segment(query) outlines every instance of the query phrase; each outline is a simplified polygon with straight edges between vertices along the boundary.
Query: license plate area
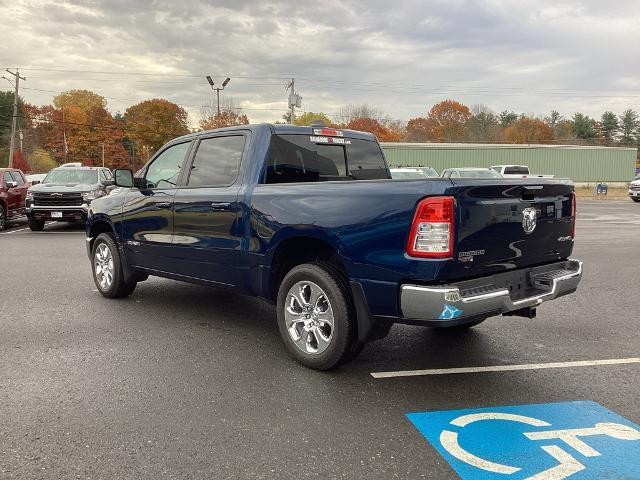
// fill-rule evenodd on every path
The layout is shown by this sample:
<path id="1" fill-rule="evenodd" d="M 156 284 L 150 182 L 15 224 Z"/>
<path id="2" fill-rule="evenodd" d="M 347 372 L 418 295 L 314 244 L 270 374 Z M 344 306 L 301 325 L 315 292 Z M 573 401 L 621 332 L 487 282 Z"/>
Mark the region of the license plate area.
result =
<path id="1" fill-rule="evenodd" d="M 53 211 L 55 212 L 51 212 L 51 218 L 62 218 L 63 216 L 62 212 L 57 212 Z"/>

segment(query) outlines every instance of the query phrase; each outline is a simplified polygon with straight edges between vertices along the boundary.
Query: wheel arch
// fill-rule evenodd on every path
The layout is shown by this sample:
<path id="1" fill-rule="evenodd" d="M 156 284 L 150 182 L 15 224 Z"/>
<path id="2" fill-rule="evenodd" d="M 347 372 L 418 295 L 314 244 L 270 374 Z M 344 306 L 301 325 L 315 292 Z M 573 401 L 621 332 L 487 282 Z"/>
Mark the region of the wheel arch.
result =
<path id="1" fill-rule="evenodd" d="M 90 238 L 90 245 L 89 243 L 90 251 L 93 247 L 93 244 L 98 235 L 102 233 L 111 233 L 114 237 L 118 246 L 121 247 L 119 244 L 119 240 L 114 226 L 111 222 L 105 219 L 100 218 L 92 221 L 89 227 L 87 236 Z"/>
<path id="2" fill-rule="evenodd" d="M 273 240 L 268 256 L 269 274 L 269 283 L 267 291 L 268 297 L 272 300 L 276 298 L 279 285 L 286 274 L 297 265 L 322 261 L 333 265 L 341 271 L 348 280 L 348 262 L 340 253 L 340 244 L 338 240 L 325 232 L 317 230 L 291 230 L 287 232 L 279 232 L 278 238 Z"/>

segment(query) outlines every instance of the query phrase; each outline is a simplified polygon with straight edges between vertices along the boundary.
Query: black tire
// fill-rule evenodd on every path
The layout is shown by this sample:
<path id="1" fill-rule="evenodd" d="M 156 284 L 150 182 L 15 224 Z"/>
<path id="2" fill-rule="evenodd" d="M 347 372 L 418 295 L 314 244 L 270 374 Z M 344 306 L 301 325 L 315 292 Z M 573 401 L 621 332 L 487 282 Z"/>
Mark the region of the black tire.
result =
<path id="1" fill-rule="evenodd" d="M 637 203 L 640 202 L 640 198 L 637 198 L 633 197 L 632 200 Z"/>
<path id="2" fill-rule="evenodd" d="M 289 354 L 299 362 L 307 367 L 318 370 L 329 370 L 353 358 L 354 348 L 357 344 L 353 338 L 357 337 L 356 326 L 356 318 L 350 291 L 345 286 L 343 281 L 333 268 L 328 268 L 326 264 L 303 264 L 295 267 L 287 273 L 280 285 L 277 300 L 277 306 L 278 326 L 282 339 Z M 301 282 L 310 282 L 319 287 L 330 304 L 333 315 L 333 324 L 328 345 L 324 351 L 316 353 L 310 353 L 301 349 L 295 342 L 287 327 L 285 315 L 285 309 L 288 305 L 289 293 L 293 286 Z"/>
<path id="3" fill-rule="evenodd" d="M 30 217 L 28 219 L 28 224 L 31 231 L 42 231 L 44 230 L 45 222 L 42 218 L 40 220 Z"/>
<path id="4" fill-rule="evenodd" d="M 101 233 L 95 240 L 92 247 L 91 266 L 95 285 L 98 290 L 104 297 L 111 298 L 120 298 L 129 296 L 135 290 L 137 283 L 136 281 L 125 281 L 123 271 L 120 255 L 117 245 L 112 235 L 108 233 Z M 112 279 L 110 283 L 102 283 L 98 277 L 96 262 L 97 251 L 104 252 L 103 244 L 108 249 L 112 262 Z"/>
<path id="5" fill-rule="evenodd" d="M 7 225 L 6 217 L 6 213 L 5 209 L 3 205 L 0 205 L 0 231 L 6 230 L 5 229 Z"/>

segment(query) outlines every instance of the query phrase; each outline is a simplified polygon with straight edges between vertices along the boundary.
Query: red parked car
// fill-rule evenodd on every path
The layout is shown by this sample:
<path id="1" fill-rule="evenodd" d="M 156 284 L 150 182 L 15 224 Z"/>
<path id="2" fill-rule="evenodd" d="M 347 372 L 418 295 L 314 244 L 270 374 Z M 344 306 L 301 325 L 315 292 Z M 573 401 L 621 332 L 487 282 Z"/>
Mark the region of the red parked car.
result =
<path id="1" fill-rule="evenodd" d="M 8 220 L 25 215 L 25 201 L 27 190 L 30 186 L 21 170 L 10 168 L 0 168 L 0 231 L 5 230 Z"/>

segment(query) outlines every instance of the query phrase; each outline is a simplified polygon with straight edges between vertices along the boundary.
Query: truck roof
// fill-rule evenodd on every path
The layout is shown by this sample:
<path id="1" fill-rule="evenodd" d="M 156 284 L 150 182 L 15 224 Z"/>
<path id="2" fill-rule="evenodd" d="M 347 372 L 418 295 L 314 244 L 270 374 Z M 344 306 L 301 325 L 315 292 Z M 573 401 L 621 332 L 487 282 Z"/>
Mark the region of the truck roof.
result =
<path id="1" fill-rule="evenodd" d="M 271 133 L 279 135 L 289 134 L 312 135 L 322 135 L 321 133 L 313 131 L 324 128 L 341 131 L 348 138 L 368 140 L 375 140 L 375 136 L 371 133 L 347 129 L 341 129 L 329 127 L 313 126 L 297 126 L 289 124 L 277 124 L 263 123 L 259 124 L 240 125 L 196 132 L 192 133 L 176 138 L 171 142 L 187 139 L 194 138 L 203 134 L 232 131 L 237 131 L 242 129 L 251 131 L 257 133 L 261 131 L 270 130 Z"/>

